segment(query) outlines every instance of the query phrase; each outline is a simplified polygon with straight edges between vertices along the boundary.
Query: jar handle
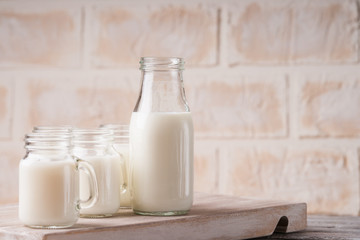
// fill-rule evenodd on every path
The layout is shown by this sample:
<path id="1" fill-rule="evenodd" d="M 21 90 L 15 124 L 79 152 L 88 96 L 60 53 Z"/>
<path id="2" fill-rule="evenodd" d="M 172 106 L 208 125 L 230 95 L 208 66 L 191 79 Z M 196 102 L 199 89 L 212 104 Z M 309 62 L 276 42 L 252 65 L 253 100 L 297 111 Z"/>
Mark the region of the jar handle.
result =
<path id="1" fill-rule="evenodd" d="M 80 200 L 80 204 L 79 208 L 81 209 L 85 209 L 90 208 L 94 206 L 98 199 L 98 185 L 95 172 L 93 167 L 87 162 L 76 157 L 75 158 L 77 164 L 77 168 L 85 173 L 88 177 L 90 188 L 90 193 L 88 199 L 84 200 Z"/>
<path id="2" fill-rule="evenodd" d="M 127 173 L 126 165 L 125 160 L 125 158 L 123 154 L 121 153 L 119 153 L 120 157 L 121 171 L 121 176 L 122 180 L 121 178 L 123 184 L 121 184 L 120 190 L 122 194 L 126 193 L 128 190 L 128 185 L 125 183 L 127 182 L 126 179 L 128 178 Z"/>

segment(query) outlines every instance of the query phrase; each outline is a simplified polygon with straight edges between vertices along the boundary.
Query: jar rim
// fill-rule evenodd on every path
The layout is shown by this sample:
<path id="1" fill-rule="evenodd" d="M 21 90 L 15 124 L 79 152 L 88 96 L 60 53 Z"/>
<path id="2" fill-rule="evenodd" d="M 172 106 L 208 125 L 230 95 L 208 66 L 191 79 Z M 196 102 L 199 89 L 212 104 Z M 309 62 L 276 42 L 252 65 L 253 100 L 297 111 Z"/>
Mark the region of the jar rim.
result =
<path id="1" fill-rule="evenodd" d="M 85 129 L 77 128 L 72 130 L 72 142 L 74 146 L 79 146 L 83 144 L 94 144 L 105 145 L 109 142 L 113 141 L 114 138 L 111 131 L 108 129 L 103 128 L 89 129 Z"/>
<path id="2" fill-rule="evenodd" d="M 30 151 L 35 150 L 45 150 L 68 151 L 71 146 L 71 138 L 69 134 L 51 134 L 51 135 L 44 133 L 28 133 L 30 134 L 26 134 L 24 139 L 25 141 L 25 148 Z"/>
<path id="3" fill-rule="evenodd" d="M 183 58 L 179 57 L 141 57 L 140 60 L 140 70 L 147 71 L 160 71 L 179 70 L 184 70 L 184 66 L 185 62 Z"/>
<path id="4" fill-rule="evenodd" d="M 41 133 L 33 132 L 25 135 L 25 141 L 69 141 L 71 137 L 70 134 L 64 133 L 58 132 L 60 133 L 54 133 L 50 134 L 46 133 Z"/>
<path id="5" fill-rule="evenodd" d="M 102 124 L 98 127 L 102 129 L 103 129 L 103 128 L 112 130 L 125 131 L 129 131 L 129 125 L 123 124 L 115 124 L 109 123 L 111 124 Z"/>
<path id="6" fill-rule="evenodd" d="M 33 131 L 71 131 L 73 127 L 70 125 L 60 125 L 56 126 L 44 125 L 40 125 L 38 126 L 34 126 Z"/>

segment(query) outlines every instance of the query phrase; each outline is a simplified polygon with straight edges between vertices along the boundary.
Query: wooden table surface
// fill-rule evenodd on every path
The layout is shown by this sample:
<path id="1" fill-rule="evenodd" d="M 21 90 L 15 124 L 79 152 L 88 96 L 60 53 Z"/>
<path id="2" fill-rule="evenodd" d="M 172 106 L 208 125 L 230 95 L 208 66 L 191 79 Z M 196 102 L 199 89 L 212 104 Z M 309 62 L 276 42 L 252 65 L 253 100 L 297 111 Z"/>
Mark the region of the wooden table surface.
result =
<path id="1" fill-rule="evenodd" d="M 49 229 L 33 229 L 26 227 L 19 221 L 17 213 L 17 205 L 0 207 L 0 240 L 97 240 L 101 239 L 112 240 L 124 239 L 128 240 L 147 239 L 159 240 L 164 239 L 230 239 L 244 239 L 271 235 L 275 230 L 288 233 L 305 229 L 306 225 L 306 203 L 294 203 L 272 200 L 252 199 L 218 195 L 213 195 L 196 193 L 193 206 L 189 214 L 182 216 L 158 217 L 134 215 L 133 210 L 122 210 L 117 216 L 103 219 L 81 219 L 71 228 L 59 230 Z"/>
<path id="2" fill-rule="evenodd" d="M 103 231 L 108 228 L 113 232 L 119 229 L 116 227 L 121 223 L 122 219 L 126 222 L 138 222 L 146 231 L 145 219 L 151 219 L 151 229 L 157 226 L 161 226 L 160 222 L 167 222 L 165 229 L 155 229 L 164 233 L 164 239 L 170 239 L 166 234 L 167 230 L 175 234 L 176 230 L 170 223 L 176 219 L 181 223 L 187 223 L 186 218 L 190 217 L 189 224 L 182 229 L 178 229 L 181 233 L 180 238 L 185 235 L 183 229 L 192 227 L 199 230 L 199 226 L 204 226 L 205 222 L 213 217 L 216 224 L 206 230 L 204 234 L 198 236 L 198 239 L 207 236 L 215 236 L 219 239 L 239 239 L 232 235 L 225 235 L 224 223 L 229 226 L 229 218 L 224 218 L 224 213 L 228 216 L 232 215 L 236 212 L 241 213 L 234 216 L 233 226 L 239 230 L 250 229 L 254 230 L 254 226 L 257 227 L 261 219 L 266 215 L 277 218 L 275 213 L 285 213 L 289 214 L 289 221 L 288 225 L 292 225 L 296 215 L 291 215 L 291 207 L 300 207 L 304 205 L 285 205 L 277 209 L 278 203 L 240 199 L 231 197 L 202 195 L 197 194 L 195 206 L 189 216 L 162 218 L 150 218 L 139 216 L 134 216 L 131 210 L 127 210 L 118 217 L 100 220 L 84 219 L 80 219 L 78 224 L 74 228 L 66 230 L 59 230 L 59 232 L 71 234 L 69 235 L 63 235 L 64 239 L 69 240 L 74 239 L 76 233 L 82 229 L 86 233 L 91 229 L 92 235 L 87 235 L 87 239 L 99 239 Z M 327 240 L 360 239 L 360 217 L 346 216 L 331 216 L 309 215 L 307 218 L 307 226 L 305 230 L 294 232 L 293 226 L 284 227 L 284 221 L 277 230 L 284 233 L 274 233 L 270 236 L 266 237 L 256 238 L 256 240 L 263 239 L 299 239 L 318 240 L 323 239 Z M 0 206 L 0 240 L 9 239 L 59 239 L 60 235 L 48 235 L 55 232 L 52 230 L 35 230 L 24 227 L 19 221 L 17 217 L 17 205 L 8 206 Z M 196 225 L 192 219 L 197 219 L 202 215 L 201 225 Z M 246 209 L 253 209 L 251 214 L 241 217 Z M 120 239 L 119 236 L 124 237 L 126 235 L 121 232 L 111 239 Z M 80 234 L 77 239 L 84 239 L 84 235 Z M 146 238 L 151 238 L 151 235 L 141 235 Z M 203 215 L 204 209 L 208 209 L 207 214 Z M 209 208 L 217 214 L 209 213 Z M 98 227 L 94 222 L 102 222 Z M 131 230 L 136 232 L 143 229 L 133 229 Z M 276 226 L 270 226 L 269 230 L 274 229 Z M 230 206 L 236 204 L 236 210 Z M 223 218 L 225 222 L 218 222 Z M 216 203 L 213 209 L 214 204 L 206 205 L 210 203 Z M 194 233 L 188 232 L 192 237 Z M 268 213 L 266 209 L 272 210 Z M 97 237 L 95 233 L 100 234 Z M 156 237 L 159 238 L 158 232 Z"/>
<path id="3" fill-rule="evenodd" d="M 346 216 L 334 216 L 308 215 L 307 220 L 307 226 L 305 230 L 294 232 L 289 232 L 289 228 L 285 229 L 282 227 L 276 229 L 279 231 L 288 233 L 281 233 L 277 232 L 267 237 L 256 238 L 256 240 L 265 239 L 297 239 L 320 240 L 320 239 L 329 240 L 360 239 L 360 217 Z M 179 217 L 180 222 L 184 222 L 184 218 L 190 217 L 197 218 L 198 213 L 203 212 L 202 208 L 208 209 L 203 203 L 216 202 L 216 209 L 221 208 L 221 212 L 229 214 L 235 210 L 227 208 L 234 203 L 239 206 L 241 212 L 248 208 L 249 204 L 255 209 L 259 210 L 260 215 L 252 214 L 246 216 L 247 221 L 243 221 L 240 216 L 236 216 L 233 223 L 240 228 L 251 229 L 252 224 L 244 224 L 250 220 L 257 222 L 261 215 L 262 211 L 270 206 L 274 206 L 278 205 L 270 202 L 254 201 L 244 201 L 244 199 L 232 198 L 217 196 L 201 195 L 197 194 L 197 205 L 193 208 L 193 213 L 186 217 Z M 57 239 L 62 235 L 47 235 L 53 230 L 36 230 L 27 228 L 22 226 L 17 217 L 17 205 L 10 206 L 0 206 L 0 239 Z M 78 226 L 87 232 L 90 228 L 98 233 L 104 231 L 105 227 L 109 227 L 113 231 L 117 229 L 115 227 L 121 219 L 117 218 L 108 218 L 97 222 L 106 222 L 99 226 L 92 226 L 91 223 L 98 220 L 85 219 L 80 219 Z M 223 224 L 216 223 L 208 233 L 200 236 L 215 236 L 220 239 L 224 237 L 227 239 L 240 239 L 233 236 L 222 233 Z M 130 209 L 120 217 L 129 220 L 142 222 L 145 217 L 133 215 Z M 70 233 L 70 235 L 64 235 L 65 239 L 69 240 L 75 237 L 76 228 L 65 230 L 59 230 L 65 233 Z M 151 224 L 155 224 L 156 222 L 173 221 L 173 218 L 155 218 Z M 216 217 L 218 222 L 222 215 L 207 214 L 206 218 L 212 216 Z M 279 209 L 275 209 L 269 216 L 273 216 Z M 218 235 L 209 232 L 214 230 L 221 233 Z M 89 237 L 92 239 L 96 239 L 101 236 L 92 236 L 96 238 Z M 155 229 L 165 233 L 164 229 Z M 79 235 L 77 239 L 82 239 L 83 235 Z M 117 234 L 116 239 L 120 236 L 124 237 L 126 236 Z M 229 218 L 224 221 L 228 224 Z M 170 231 L 176 232 L 173 227 Z M 147 235 L 141 235 L 148 239 L 150 236 L 145 237 Z M 189 224 L 195 224 L 192 220 Z M 200 226 L 192 226 L 197 229 Z M 285 209 L 285 212 L 289 213 L 289 211 Z M 112 220 L 116 224 L 111 224 Z M 172 226 L 167 224 L 168 228 Z M 255 218 L 250 217 L 248 216 L 254 216 Z M 269 227 L 274 229 L 275 227 Z"/>
<path id="4" fill-rule="evenodd" d="M 308 215 L 307 221 L 308 225 L 306 229 L 295 233 L 288 233 L 284 234 L 280 233 L 275 233 L 268 237 L 261 238 L 257 238 L 256 240 L 263 239 L 284 239 L 293 240 L 297 239 L 316 240 L 324 239 L 325 240 L 347 240 L 360 239 L 360 217 L 348 216 L 330 216 L 312 215 Z"/>

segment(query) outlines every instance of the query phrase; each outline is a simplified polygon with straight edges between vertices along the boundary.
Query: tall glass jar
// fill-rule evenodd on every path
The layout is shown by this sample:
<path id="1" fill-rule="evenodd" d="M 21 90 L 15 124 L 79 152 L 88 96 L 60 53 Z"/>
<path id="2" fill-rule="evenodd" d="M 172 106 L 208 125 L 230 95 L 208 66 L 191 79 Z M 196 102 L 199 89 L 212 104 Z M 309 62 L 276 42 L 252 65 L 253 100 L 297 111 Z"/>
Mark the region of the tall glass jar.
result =
<path id="1" fill-rule="evenodd" d="M 117 213 L 120 206 L 120 191 L 122 179 L 121 178 L 121 164 L 119 155 L 115 151 L 113 147 L 113 136 L 109 130 L 103 129 L 73 129 L 72 133 L 73 151 L 73 155 L 89 163 L 94 169 L 96 176 L 98 186 L 99 194 L 98 200 L 93 207 L 80 210 L 80 216 L 93 218 L 108 217 L 112 216 Z M 89 186 L 86 174 L 80 173 L 80 199 L 87 199 L 89 195 Z"/>
<path id="2" fill-rule="evenodd" d="M 146 57 L 141 59 L 142 82 L 140 94 L 131 118 L 130 129 L 130 186 L 132 197 L 133 209 L 135 213 L 145 215 L 179 215 L 186 214 L 192 206 L 193 198 L 193 125 L 190 110 L 185 97 L 182 74 L 184 67 L 184 61 L 180 58 L 154 58 Z"/>
<path id="3" fill-rule="evenodd" d="M 70 150 L 70 134 L 61 134 L 53 135 L 38 133 L 32 133 L 25 136 L 25 147 L 27 151 L 26 156 L 20 161 L 19 170 L 19 219 L 26 225 L 35 228 L 63 228 L 72 226 L 78 219 L 80 209 L 91 208 L 96 203 L 98 196 L 98 191 L 95 173 L 93 168 L 87 163 L 72 156 Z M 89 178 L 87 180 L 89 183 L 89 197 L 85 200 L 80 202 L 79 195 L 79 175 L 78 170 L 83 170 Z"/>
<path id="4" fill-rule="evenodd" d="M 102 128 L 109 129 L 113 134 L 114 138 L 114 142 L 113 146 L 115 150 L 119 155 L 121 159 L 122 169 L 122 173 L 121 171 L 123 181 L 121 185 L 120 198 L 120 208 L 131 208 L 131 201 L 129 189 L 128 187 L 129 183 L 129 129 L 129 125 L 111 124 L 104 124 L 99 126 Z"/>

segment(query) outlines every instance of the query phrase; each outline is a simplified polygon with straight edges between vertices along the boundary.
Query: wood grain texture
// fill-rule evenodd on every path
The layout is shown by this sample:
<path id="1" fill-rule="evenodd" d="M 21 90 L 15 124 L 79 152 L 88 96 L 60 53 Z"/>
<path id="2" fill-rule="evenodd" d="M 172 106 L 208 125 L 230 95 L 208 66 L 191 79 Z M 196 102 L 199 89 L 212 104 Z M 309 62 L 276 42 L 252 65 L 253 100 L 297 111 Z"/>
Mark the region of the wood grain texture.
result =
<path id="1" fill-rule="evenodd" d="M 54 240 L 71 239 L 78 240 L 85 239 L 89 240 L 106 239 L 110 240 L 115 239 L 225 239 L 241 239 L 258 237 L 271 235 L 275 230 L 281 232 L 293 232 L 305 229 L 306 225 L 306 203 L 292 203 L 268 200 L 248 199 L 228 196 L 203 194 L 197 193 L 195 196 L 194 205 L 188 215 L 172 217 L 155 217 L 134 215 L 131 210 L 122 210 L 116 217 L 101 219 L 79 219 L 78 223 L 71 228 L 60 230 L 43 230 L 27 228 L 18 220 L 17 213 L 17 206 L 6 206 L 0 207 L 0 239 L 3 240 Z"/>
<path id="2" fill-rule="evenodd" d="M 336 216 L 314 215 L 308 215 L 308 226 L 305 230 L 294 233 L 285 234 L 279 233 L 275 233 L 269 237 L 263 238 L 259 238 L 256 240 L 265 239 L 277 239 L 298 240 L 302 239 L 313 240 L 350 240 L 360 239 L 360 217 L 348 216 Z"/>

